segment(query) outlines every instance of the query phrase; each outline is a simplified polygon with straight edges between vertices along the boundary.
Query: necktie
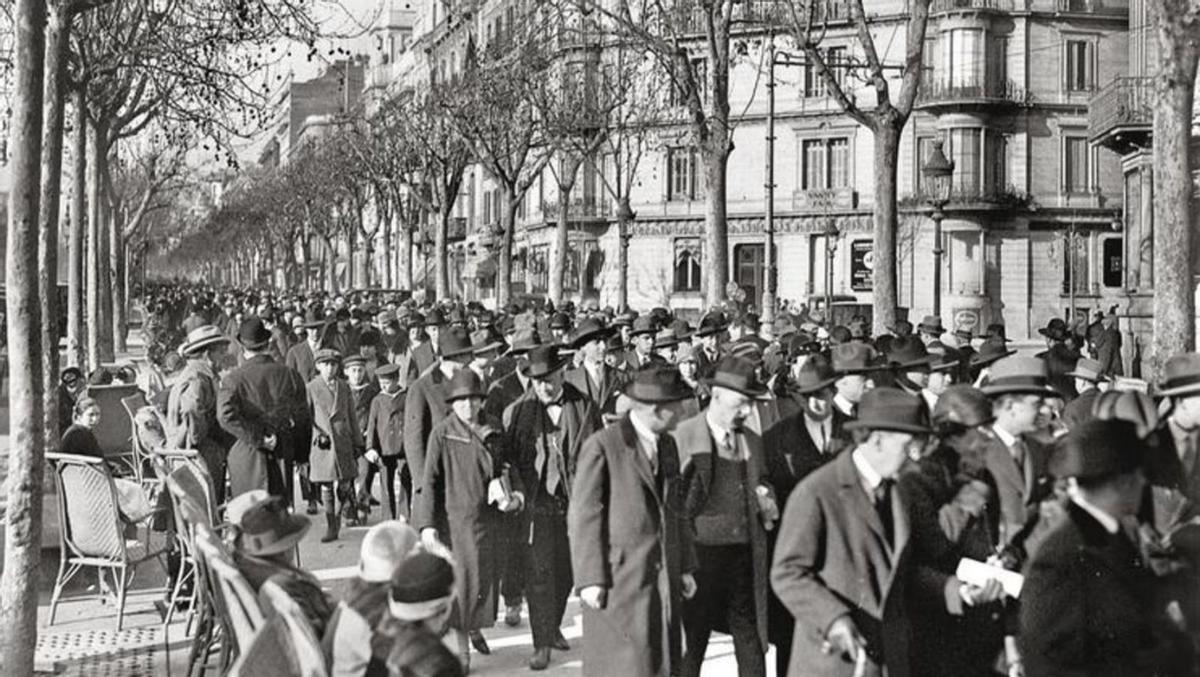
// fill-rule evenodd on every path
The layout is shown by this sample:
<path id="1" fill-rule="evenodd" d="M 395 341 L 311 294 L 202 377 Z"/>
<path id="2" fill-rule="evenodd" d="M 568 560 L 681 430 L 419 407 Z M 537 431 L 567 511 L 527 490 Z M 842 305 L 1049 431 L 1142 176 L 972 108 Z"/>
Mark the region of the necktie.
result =
<path id="1" fill-rule="evenodd" d="M 1024 442 L 1018 438 L 1015 441 L 1012 447 L 1012 454 L 1018 469 L 1023 473 L 1024 471 L 1026 456 L 1026 448 Z"/>
<path id="2" fill-rule="evenodd" d="M 554 433 L 551 432 L 545 436 L 545 452 L 547 456 L 546 463 L 546 487 L 548 495 L 555 496 L 561 481 L 562 474 L 560 466 L 561 462 L 561 457 L 555 437 Z"/>
<path id="3" fill-rule="evenodd" d="M 1181 451 L 1181 460 L 1185 477 L 1191 476 L 1196 468 L 1197 455 L 1196 438 L 1196 434 L 1192 432 L 1187 432 L 1184 438 L 1184 447 Z"/>
<path id="4" fill-rule="evenodd" d="M 884 528 L 884 532 L 888 542 L 893 543 L 894 531 L 891 496 L 891 492 L 893 480 L 884 478 L 873 492 L 874 506 Z"/>
<path id="5" fill-rule="evenodd" d="M 824 421 L 818 424 L 819 436 L 818 444 L 820 453 L 823 454 L 827 453 L 828 449 L 828 438 L 825 429 Z"/>

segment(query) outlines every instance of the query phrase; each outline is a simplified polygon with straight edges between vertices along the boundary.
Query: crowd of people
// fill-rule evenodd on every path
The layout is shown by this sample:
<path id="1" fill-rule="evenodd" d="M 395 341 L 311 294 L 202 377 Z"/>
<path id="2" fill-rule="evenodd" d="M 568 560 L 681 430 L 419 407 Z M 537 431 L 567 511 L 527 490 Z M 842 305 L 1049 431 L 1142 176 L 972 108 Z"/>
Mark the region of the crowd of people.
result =
<path id="1" fill-rule="evenodd" d="M 383 292 L 294 294 L 163 284 L 143 290 L 150 375 L 138 378 L 160 416 L 162 445 L 198 450 L 238 530 L 237 563 L 252 586 L 282 575 L 322 637 L 331 675 L 450 675 L 468 672 L 471 652 L 491 653 L 483 631 L 499 621 L 517 627 L 526 608 L 534 647 L 528 667 L 544 671 L 569 644 L 560 630 L 572 591 L 582 600 L 584 675 L 699 675 L 713 630 L 731 634 L 739 675 L 764 676 L 773 645 L 776 675 L 1196 675 L 1200 619 L 1200 462 L 1200 353 L 1171 357 L 1160 384 L 1121 378 L 1116 327 L 1104 318 L 1080 337 L 1060 319 L 1041 330 L 1048 348 L 1036 356 L 1017 354 L 999 324 L 980 337 L 930 316 L 873 338 L 865 317 L 836 326 L 803 312 L 763 325 L 754 313 L 714 307 L 692 323 L 662 307 L 640 312 L 531 303 L 490 311 L 476 304 L 422 304 Z M 336 603 L 289 555 L 316 515 L 324 515 L 324 543 L 340 539 L 343 524 L 365 524 L 375 510 L 387 519 L 367 532 L 356 587 Z M 114 375 L 63 373 L 64 447 L 84 448 L 94 417 L 86 386 Z"/>

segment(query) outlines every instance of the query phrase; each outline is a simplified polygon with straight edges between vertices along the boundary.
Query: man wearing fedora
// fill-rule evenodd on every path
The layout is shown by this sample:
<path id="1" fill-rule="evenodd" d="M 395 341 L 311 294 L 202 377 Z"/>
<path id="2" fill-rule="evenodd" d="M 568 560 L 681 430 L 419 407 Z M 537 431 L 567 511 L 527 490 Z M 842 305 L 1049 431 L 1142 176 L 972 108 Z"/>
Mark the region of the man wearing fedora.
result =
<path id="1" fill-rule="evenodd" d="M 637 318 L 634 322 L 629 334 L 630 349 L 626 354 L 623 369 L 629 372 L 635 372 L 650 364 L 654 360 L 655 336 L 659 328 L 652 316 L 647 315 Z"/>
<path id="2" fill-rule="evenodd" d="M 1064 406 L 1061 419 L 1068 429 L 1076 426 L 1091 418 L 1093 405 L 1101 392 L 1101 385 L 1108 381 L 1108 377 L 1102 373 L 1100 362 L 1089 358 L 1080 358 L 1073 369 L 1065 375 L 1074 378 L 1074 388 L 1078 395 Z"/>
<path id="3" fill-rule="evenodd" d="M 244 362 L 221 380 L 217 400 L 217 416 L 221 427 L 236 438 L 227 458 L 232 497 L 253 489 L 265 489 L 272 495 L 281 497 L 290 504 L 292 497 L 292 472 L 295 464 L 307 464 L 311 434 L 311 420 L 305 384 L 295 370 L 273 361 L 267 353 L 271 336 L 258 318 L 251 317 L 243 322 L 238 332 L 238 340 L 242 347 Z"/>
<path id="4" fill-rule="evenodd" d="M 1169 413 L 1156 432 L 1157 447 L 1153 456 L 1153 463 L 1149 469 L 1152 483 L 1178 491 L 1193 504 L 1191 514 L 1200 514 L 1200 353 L 1187 353 L 1169 358 L 1164 367 L 1164 379 L 1153 392 L 1157 397 L 1169 399 Z"/>
<path id="5" fill-rule="evenodd" d="M 932 412 L 942 394 L 955 382 L 962 370 L 962 354 L 955 348 L 949 347 L 939 342 L 934 342 L 927 347 L 930 359 L 929 372 L 925 384 L 920 391 L 920 395 Z"/>
<path id="6" fill-rule="evenodd" d="M 534 652 L 529 664 L 536 671 L 548 667 L 552 649 L 569 649 L 559 630 L 573 583 L 567 517 L 576 460 L 584 441 L 603 426 L 598 410 L 585 395 L 563 379 L 568 359 L 560 355 L 558 345 L 548 345 L 534 349 L 520 369 L 530 382 L 532 396 L 518 399 L 504 412 L 506 453 L 515 468 L 514 484 L 519 486 L 525 498 L 525 507 L 520 516 L 520 545 L 512 550 L 523 558 Z"/>
<path id="7" fill-rule="evenodd" d="M 445 355 L 441 351 L 441 334 L 446 321 L 441 311 L 436 306 L 423 315 L 422 330 L 427 339 L 418 345 L 414 344 L 411 356 L 411 360 L 419 377 L 424 375 Z"/>
<path id="8" fill-rule="evenodd" d="M 172 387 L 168 396 L 165 426 L 168 448 L 195 449 L 204 461 L 213 480 L 216 504 L 224 503 L 226 483 L 225 479 L 228 454 L 235 439 L 219 425 L 217 418 L 217 395 L 220 382 L 216 370 L 231 340 L 213 325 L 203 325 L 190 332 L 180 351 L 187 363 Z"/>
<path id="9" fill-rule="evenodd" d="M 1132 422 L 1094 419 L 1071 431 L 1051 458 L 1051 470 L 1057 477 L 1074 478 L 1065 519 L 1049 536 L 1027 570 L 1021 594 L 1020 637 L 1026 675 L 1033 677 L 1068 675 L 1184 675 L 1194 672 L 1195 662 L 1194 648 L 1178 622 L 1171 619 L 1153 573 L 1143 562 L 1136 531 L 1127 526 L 1134 522 L 1146 483 L 1142 467 L 1148 453 Z"/>
<path id="10" fill-rule="evenodd" d="M 407 390 L 404 423 L 404 449 L 415 487 L 423 476 L 425 455 L 430 433 L 434 426 L 449 415 L 450 410 L 445 398 L 447 383 L 455 373 L 466 366 L 474 354 L 466 331 L 459 329 L 448 329 L 439 334 L 441 359 L 418 378 Z"/>
<path id="11" fill-rule="evenodd" d="M 679 419 L 682 401 L 691 394 L 675 369 L 651 368 L 636 373 L 623 392 L 633 402 L 627 414 L 585 440 L 577 461 L 568 516 L 573 573 L 584 608 L 584 677 L 668 677 L 678 672 L 680 663 L 680 603 L 695 594 L 696 556 L 681 499 L 679 451 L 669 433 Z"/>
<path id="12" fill-rule="evenodd" d="M 693 335 L 693 339 L 696 345 L 697 376 L 700 380 L 704 380 L 712 376 L 716 364 L 722 356 L 719 346 L 721 334 L 725 331 L 725 323 L 723 315 L 717 311 L 711 311 L 702 318 L 698 328 Z"/>
<path id="13" fill-rule="evenodd" d="M 886 356 L 887 364 L 893 373 L 895 386 L 911 394 L 920 395 L 929 383 L 933 359 L 930 355 L 922 338 L 912 337 L 901 337 L 890 342 Z"/>
<path id="14" fill-rule="evenodd" d="M 940 317 L 932 315 L 926 315 L 917 326 L 918 334 L 921 342 L 927 345 L 935 341 L 940 341 L 945 330 Z"/>
<path id="15" fill-rule="evenodd" d="M 712 629 L 725 626 L 733 637 L 739 673 L 744 676 L 766 675 L 764 655 L 767 649 L 767 598 L 769 587 L 768 533 L 778 521 L 779 511 L 769 479 L 761 437 L 745 426 L 755 399 L 768 392 L 757 376 L 754 363 L 731 355 L 719 362 L 710 381 L 711 399 L 705 411 L 680 423 L 672 434 L 682 457 L 681 484 L 686 515 L 690 521 L 699 566 L 696 577 L 698 595 L 684 603 L 684 628 L 687 639 L 681 674 L 687 677 L 699 676 Z"/>
<path id="16" fill-rule="evenodd" d="M 1048 349 L 1034 356 L 1045 360 L 1050 385 L 1066 400 L 1072 399 L 1076 394 L 1072 377 L 1068 375 L 1074 368 L 1076 363 L 1081 357 L 1078 351 L 1068 345 L 1073 336 L 1065 321 L 1060 318 L 1052 318 L 1045 327 L 1038 330 L 1046 339 Z"/>
<path id="17" fill-rule="evenodd" d="M 832 399 L 833 409 L 833 424 L 844 442 L 850 442 L 849 434 L 845 432 L 845 424 L 857 417 L 858 406 L 864 396 L 874 386 L 868 376 L 878 368 L 873 363 L 875 356 L 873 349 L 866 344 L 859 342 L 850 342 L 830 347 L 830 359 L 836 379 L 833 384 L 834 394 Z"/>
<path id="18" fill-rule="evenodd" d="M 596 319 L 586 319 L 578 325 L 569 346 L 582 356 L 579 366 L 567 371 L 565 378 L 578 391 L 585 394 L 596 406 L 602 414 L 615 414 L 617 396 L 630 376 L 605 364 L 605 356 L 608 350 L 606 340 L 614 333 L 612 328 L 606 327 Z"/>

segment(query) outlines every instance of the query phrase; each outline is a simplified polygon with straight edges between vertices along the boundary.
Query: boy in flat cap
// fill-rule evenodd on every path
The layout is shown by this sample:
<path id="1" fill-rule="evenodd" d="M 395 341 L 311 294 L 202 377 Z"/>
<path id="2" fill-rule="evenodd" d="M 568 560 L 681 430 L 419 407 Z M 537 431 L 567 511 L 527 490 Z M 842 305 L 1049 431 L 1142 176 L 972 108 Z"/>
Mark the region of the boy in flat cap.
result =
<path id="1" fill-rule="evenodd" d="M 310 481 L 319 489 L 325 512 L 327 531 L 320 541 L 329 542 L 338 538 L 341 522 L 336 503 L 340 503 L 344 511 L 353 513 L 354 508 L 353 481 L 356 475 L 356 457 L 362 454 L 363 442 L 362 432 L 356 421 L 351 393 L 347 383 L 337 377 L 342 358 L 338 350 L 322 349 L 316 355 L 318 374 L 307 386 L 313 429 L 309 471 Z"/>

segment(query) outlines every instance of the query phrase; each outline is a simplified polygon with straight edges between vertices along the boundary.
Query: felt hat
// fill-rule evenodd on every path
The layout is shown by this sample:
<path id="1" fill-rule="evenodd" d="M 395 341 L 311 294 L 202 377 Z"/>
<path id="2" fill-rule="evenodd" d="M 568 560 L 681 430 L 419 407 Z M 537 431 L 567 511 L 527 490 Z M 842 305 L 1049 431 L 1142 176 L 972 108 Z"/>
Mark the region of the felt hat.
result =
<path id="1" fill-rule="evenodd" d="M 834 371 L 838 376 L 867 373 L 878 369 L 872 362 L 874 355 L 874 351 L 869 345 L 859 342 L 852 342 L 836 345 L 831 348 L 831 360 Z"/>
<path id="2" fill-rule="evenodd" d="M 414 528 L 404 522 L 396 520 L 388 520 L 372 526 L 366 533 L 360 548 L 359 577 L 364 581 L 378 583 L 390 582 L 396 570 L 413 552 L 420 540 L 419 535 Z"/>
<path id="3" fill-rule="evenodd" d="M 227 502 L 225 510 L 226 519 L 234 526 L 240 527 L 246 512 L 251 508 L 271 500 L 271 496 L 265 489 L 254 489 L 242 493 Z"/>
<path id="4" fill-rule="evenodd" d="M 1095 400 L 1089 413 L 1091 418 L 1104 420 L 1119 419 L 1134 423 L 1137 428 L 1139 437 L 1144 439 L 1159 427 L 1161 417 L 1158 407 L 1151 396 L 1146 393 L 1132 390 L 1124 391 L 1111 390 L 1101 393 Z"/>
<path id="5" fill-rule="evenodd" d="M 469 337 L 465 329 L 458 327 L 453 327 L 440 332 L 438 339 L 440 352 L 443 358 L 449 359 L 472 355 L 474 351 Z"/>
<path id="6" fill-rule="evenodd" d="M 931 315 L 926 315 L 916 327 L 920 331 L 940 335 L 946 331 L 939 316 Z"/>
<path id="7" fill-rule="evenodd" d="M 763 345 L 756 341 L 757 337 L 745 337 L 730 345 L 728 351 L 729 355 L 748 360 L 756 364 L 761 363 L 764 357 L 764 349 Z"/>
<path id="8" fill-rule="evenodd" d="M 654 344 L 655 348 L 664 348 L 678 345 L 680 341 L 673 327 L 664 327 L 655 334 L 655 340 Z"/>
<path id="9" fill-rule="evenodd" d="M 637 371 L 624 388 L 624 394 L 631 399 L 643 403 L 665 403 L 679 401 L 693 396 L 694 392 L 683 380 L 677 369 L 666 367 L 653 367 Z"/>
<path id="10" fill-rule="evenodd" d="M 1088 358 L 1080 358 L 1073 369 L 1064 375 L 1096 383 L 1109 380 L 1107 376 L 1100 373 L 1102 366 L 1098 361 Z"/>
<path id="11" fill-rule="evenodd" d="M 706 336 L 718 333 L 724 330 L 726 326 L 724 315 L 718 311 L 713 311 L 703 316 L 698 327 L 693 335 L 700 337 Z"/>
<path id="12" fill-rule="evenodd" d="M 1200 393 L 1200 353 L 1191 352 L 1173 356 L 1169 358 L 1163 368 L 1163 379 L 1158 385 L 1154 392 L 1157 397 L 1188 395 Z"/>
<path id="13" fill-rule="evenodd" d="M 1045 327 L 1038 330 L 1039 333 L 1055 341 L 1065 341 L 1070 335 L 1068 327 L 1064 319 L 1055 317 L 1051 319 Z"/>
<path id="14" fill-rule="evenodd" d="M 919 337 L 914 336 L 897 337 L 890 342 L 886 355 L 888 364 L 892 369 L 907 371 L 929 370 L 933 362 L 924 343 Z"/>
<path id="15" fill-rule="evenodd" d="M 577 349 L 589 342 L 596 339 L 605 340 L 614 333 L 614 328 L 604 326 L 599 320 L 593 318 L 587 318 L 576 327 L 569 343 L 570 347 Z"/>
<path id="16" fill-rule="evenodd" d="M 424 314 L 415 310 L 402 317 L 403 323 L 407 328 L 419 327 L 423 328 L 426 322 Z"/>
<path id="17" fill-rule="evenodd" d="M 713 375 L 707 380 L 708 385 L 713 388 L 720 387 L 735 391 L 750 397 L 757 397 L 767 393 L 767 387 L 759 381 L 756 372 L 756 366 L 753 361 L 734 355 L 730 355 L 723 358 L 716 364 Z"/>
<path id="18" fill-rule="evenodd" d="M 494 332 L 487 329 L 481 329 L 474 332 L 470 335 L 472 347 L 472 351 L 475 355 L 479 355 L 494 351 L 498 351 L 503 348 L 504 343 Z"/>
<path id="19" fill-rule="evenodd" d="M 997 361 L 992 365 L 987 383 L 980 389 L 990 397 L 1008 394 L 1032 394 L 1050 397 L 1057 397 L 1061 395 L 1050 386 L 1047 365 L 1043 359 L 1034 357 L 1010 356 Z"/>
<path id="20" fill-rule="evenodd" d="M 509 350 L 510 354 L 520 355 L 530 351 L 542 344 L 540 337 L 536 329 L 529 328 L 520 330 L 516 332 Z"/>
<path id="21" fill-rule="evenodd" d="M 931 418 L 934 426 L 940 429 L 945 426 L 960 426 L 966 428 L 976 427 L 989 423 L 994 419 L 992 403 L 982 391 L 970 385 L 958 384 L 948 387 L 939 397 L 933 409 Z"/>
<path id="22" fill-rule="evenodd" d="M 658 330 L 658 324 L 653 316 L 647 315 L 638 318 L 633 322 L 630 333 L 630 337 L 646 334 L 655 334 Z"/>
<path id="23" fill-rule="evenodd" d="M 989 365 L 999 360 L 1016 354 L 1017 350 L 1008 349 L 1005 339 L 996 337 L 992 337 L 985 340 L 980 346 L 975 354 L 970 358 L 970 367 L 981 367 Z"/>
<path id="24" fill-rule="evenodd" d="M 1131 472 L 1142 466 L 1148 451 L 1146 444 L 1138 435 L 1138 428 L 1133 422 L 1117 419 L 1104 420 L 1094 419 L 1082 423 L 1073 429 L 1055 445 L 1048 462 L 1048 470 L 1057 478 L 1073 477 L 1081 479 L 1090 479 L 1119 475 Z"/>
<path id="25" fill-rule="evenodd" d="M 212 345 L 230 343 L 231 339 L 216 327 L 212 325 L 202 325 L 190 331 L 185 341 L 180 348 L 179 353 L 185 356 L 195 353 Z"/>
<path id="26" fill-rule="evenodd" d="M 626 346 L 623 341 L 621 336 L 617 333 L 613 333 L 606 341 L 606 349 L 610 352 L 616 353 L 625 350 Z"/>
<path id="27" fill-rule="evenodd" d="M 809 332 L 802 330 L 798 330 L 786 338 L 784 343 L 789 359 L 794 359 L 796 356 L 814 353 L 820 351 L 820 342 L 815 339 Z"/>
<path id="28" fill-rule="evenodd" d="M 1001 341 L 1006 343 L 1012 341 L 1006 337 L 1005 325 L 1001 323 L 992 323 L 987 326 L 984 335 L 984 339 L 997 338 Z"/>
<path id="29" fill-rule="evenodd" d="M 264 325 L 260 318 L 252 316 L 242 322 L 239 328 L 237 339 L 242 346 L 248 350 L 259 350 L 263 348 L 268 344 L 272 337 L 271 333 Z"/>
<path id="30" fill-rule="evenodd" d="M 392 577 L 389 604 L 391 615 L 401 621 L 413 623 L 431 619 L 443 613 L 450 604 L 454 592 L 455 578 L 453 566 L 445 558 L 426 552 L 416 552 L 405 559 L 395 571 Z"/>
<path id="31" fill-rule="evenodd" d="M 485 398 L 486 396 L 481 378 L 472 368 L 461 368 L 448 380 L 445 402 L 452 402 L 456 400 L 468 398 Z"/>
<path id="32" fill-rule="evenodd" d="M 433 326 L 441 326 L 446 324 L 446 320 L 441 311 L 437 308 L 432 308 L 424 314 L 422 325 L 426 327 Z"/>
<path id="33" fill-rule="evenodd" d="M 62 384 L 70 388 L 83 378 L 83 373 L 78 367 L 70 366 L 63 369 L 60 375 L 60 380 Z"/>
<path id="34" fill-rule="evenodd" d="M 962 362 L 962 353 L 958 350 L 945 345 L 938 341 L 933 341 L 927 347 L 931 359 L 931 363 L 930 367 L 932 371 L 939 372 L 959 369 Z"/>
<path id="35" fill-rule="evenodd" d="M 375 373 L 376 377 L 382 379 L 398 379 L 400 371 L 400 365 L 393 363 L 388 363 L 380 366 Z"/>
<path id="36" fill-rule="evenodd" d="M 929 424 L 927 407 L 923 399 L 916 395 L 907 393 L 897 388 L 882 387 L 870 390 L 863 397 L 858 406 L 858 417 L 844 424 L 844 429 L 882 430 L 924 434 L 931 432 Z"/>
<path id="37" fill-rule="evenodd" d="M 638 315 L 637 311 L 627 310 L 627 311 L 617 314 L 612 323 L 614 327 L 632 326 Z"/>
<path id="38" fill-rule="evenodd" d="M 837 378 L 831 363 L 823 354 L 813 354 L 805 359 L 798 372 L 793 385 L 790 389 L 792 393 L 802 395 L 809 395 L 820 391 L 833 385 Z"/>
<path id="39" fill-rule="evenodd" d="M 670 328 L 674 331 L 676 338 L 681 341 L 689 339 L 693 333 L 693 329 L 689 323 L 685 320 L 677 317 L 670 325 Z"/>
<path id="40" fill-rule="evenodd" d="M 974 334 L 971 329 L 964 327 L 958 327 L 953 331 L 953 335 L 957 338 L 968 341 L 974 338 Z"/>
<path id="41" fill-rule="evenodd" d="M 544 345 L 536 348 L 528 353 L 526 363 L 520 367 L 522 374 L 529 378 L 540 379 L 550 375 L 564 367 L 570 360 L 560 354 L 559 345 Z"/>
<path id="42" fill-rule="evenodd" d="M 241 520 L 241 548 L 247 554 L 253 556 L 261 556 L 277 554 L 291 549 L 300 541 L 311 526 L 310 520 L 305 516 L 289 513 L 280 498 L 272 496 L 267 500 L 253 505 L 244 511 Z"/>
<path id="43" fill-rule="evenodd" d="M 342 355 L 338 350 L 329 348 L 324 348 L 319 350 L 318 350 L 314 356 L 314 363 L 319 364 L 325 362 L 341 363 L 342 359 Z"/>

